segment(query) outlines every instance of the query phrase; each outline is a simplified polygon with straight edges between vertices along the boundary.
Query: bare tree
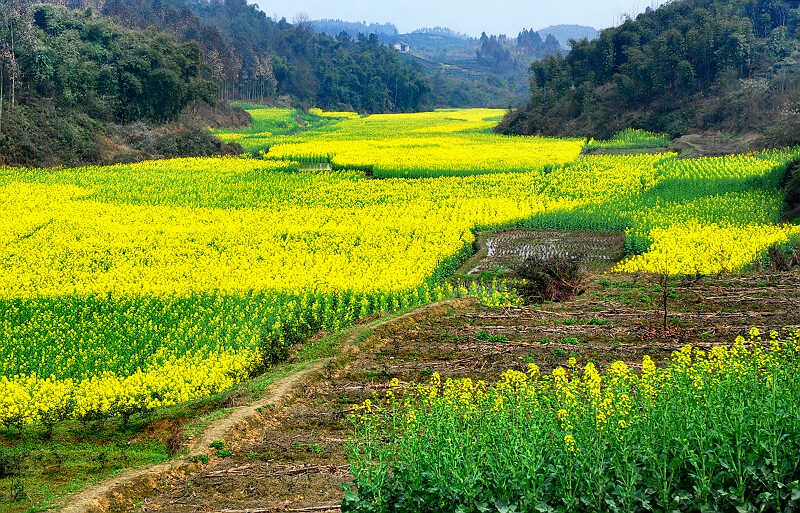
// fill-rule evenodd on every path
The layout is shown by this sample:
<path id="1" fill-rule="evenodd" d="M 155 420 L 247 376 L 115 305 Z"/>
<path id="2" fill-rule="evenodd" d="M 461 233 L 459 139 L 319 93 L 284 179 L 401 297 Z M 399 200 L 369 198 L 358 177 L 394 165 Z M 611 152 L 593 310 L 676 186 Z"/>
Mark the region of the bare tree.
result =
<path id="1" fill-rule="evenodd" d="M 211 72 L 211 77 L 213 81 L 219 85 L 220 96 L 221 100 L 224 96 L 224 89 L 223 91 L 225 73 L 223 60 L 222 60 L 218 51 L 216 50 L 211 50 L 207 55 L 207 64 Z"/>
<path id="2" fill-rule="evenodd" d="M 32 11 L 33 2 L 29 0 L 0 0 L 0 5 L 3 9 L 5 25 L 2 29 L 5 33 L 4 46 L 2 58 L 6 76 L 10 83 L 9 97 L 12 108 L 16 103 L 16 91 L 17 83 L 20 79 L 20 70 L 16 57 L 16 46 L 22 42 L 32 46 L 34 37 L 32 22 L 33 18 Z"/>
<path id="3" fill-rule="evenodd" d="M 295 15 L 292 21 L 293 24 L 296 25 L 301 26 L 305 26 L 309 24 L 310 19 L 308 15 L 309 14 L 303 13 L 302 12 Z"/>
<path id="4" fill-rule="evenodd" d="M 276 87 L 277 82 L 274 76 L 271 59 L 267 56 L 257 55 L 256 60 L 255 77 L 258 83 L 259 90 L 258 93 L 259 98 L 262 104 L 266 95 L 271 96 Z"/>
<path id="5" fill-rule="evenodd" d="M 3 112 L 4 100 L 4 60 L 2 57 L 2 50 L 0 50 L 0 133 L 2 133 Z"/>

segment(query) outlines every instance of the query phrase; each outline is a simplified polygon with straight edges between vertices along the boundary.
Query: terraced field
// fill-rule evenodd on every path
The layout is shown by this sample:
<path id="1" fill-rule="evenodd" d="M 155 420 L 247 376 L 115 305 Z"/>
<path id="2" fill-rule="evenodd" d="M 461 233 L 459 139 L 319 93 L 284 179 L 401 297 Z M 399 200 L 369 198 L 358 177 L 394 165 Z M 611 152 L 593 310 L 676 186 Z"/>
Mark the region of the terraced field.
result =
<path id="1" fill-rule="evenodd" d="M 487 307 L 520 307 L 523 300 L 502 273 L 526 258 L 585 252 L 595 255 L 593 271 L 632 276 L 702 277 L 738 273 L 770 262 L 769 248 L 788 249 L 800 235 L 800 226 L 781 223 L 785 208 L 782 186 L 788 163 L 800 157 L 798 148 L 724 157 L 680 160 L 675 154 L 583 155 L 586 140 L 502 137 L 489 132 L 502 112 L 486 109 L 375 116 L 253 108 L 254 126 L 248 130 L 218 133 L 225 141 L 239 142 L 254 154 L 241 158 L 177 159 L 116 166 L 67 169 L 0 169 L 0 422 L 4 446 L 20 452 L 16 438 L 33 433 L 46 437 L 68 425 L 143 422 L 168 410 L 225 393 L 291 355 L 294 347 L 321 333 L 335 333 L 362 320 L 456 297 L 474 297 Z M 613 327 L 640 313 L 619 309 L 608 315 Z M 495 341 L 509 336 L 499 323 L 485 335 Z M 482 369 L 497 370 L 490 355 L 480 353 Z M 656 135 L 623 134 L 615 144 Z M 466 265 L 477 246 L 487 248 Z M 650 330 L 626 335 L 646 339 Z"/>

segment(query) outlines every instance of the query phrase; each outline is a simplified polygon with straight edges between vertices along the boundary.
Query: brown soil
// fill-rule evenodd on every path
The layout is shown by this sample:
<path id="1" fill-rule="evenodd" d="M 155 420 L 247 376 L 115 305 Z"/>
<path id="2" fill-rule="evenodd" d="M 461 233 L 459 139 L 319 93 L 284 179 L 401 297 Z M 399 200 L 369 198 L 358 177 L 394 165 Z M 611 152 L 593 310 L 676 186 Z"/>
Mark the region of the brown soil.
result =
<path id="1" fill-rule="evenodd" d="M 763 148 L 763 139 L 760 134 L 752 133 L 737 135 L 729 135 L 716 132 L 696 134 L 682 136 L 671 143 L 669 150 L 677 153 L 683 158 L 693 158 L 711 156 L 718 156 L 734 154 L 742 154 Z"/>
<path id="2" fill-rule="evenodd" d="M 434 371 L 445 377 L 473 377 L 492 381 L 508 368 L 523 369 L 533 362 L 546 371 L 565 363 L 573 355 L 581 364 L 592 360 L 601 367 L 620 359 L 637 368 L 644 354 L 662 362 L 670 353 L 688 343 L 704 347 L 728 342 L 754 325 L 764 331 L 800 325 L 800 288 L 797 272 L 678 281 L 669 285 L 670 327 L 663 331 L 655 278 L 608 274 L 596 276 L 588 293 L 568 303 L 489 310 L 472 300 L 453 301 L 415 312 L 378 327 L 369 338 L 359 343 L 353 337 L 348 350 L 295 382 L 295 387 L 226 438 L 234 454 L 226 458 L 215 458 L 198 472 L 172 478 L 137 508 L 119 508 L 126 511 L 209 512 L 335 511 L 343 494 L 341 485 L 352 480 L 347 464 L 348 413 L 362 400 L 383 392 L 391 378 L 398 378 L 402 383 L 428 380 Z"/>

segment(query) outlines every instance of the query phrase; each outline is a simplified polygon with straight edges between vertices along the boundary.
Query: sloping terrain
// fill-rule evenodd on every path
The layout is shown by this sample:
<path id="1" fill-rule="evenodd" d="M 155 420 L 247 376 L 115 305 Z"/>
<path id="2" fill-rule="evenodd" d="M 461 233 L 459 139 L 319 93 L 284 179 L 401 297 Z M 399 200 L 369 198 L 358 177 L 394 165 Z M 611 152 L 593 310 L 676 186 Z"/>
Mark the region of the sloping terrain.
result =
<path id="1" fill-rule="evenodd" d="M 435 372 L 446 377 L 468 377 L 492 382 L 507 369 L 523 370 L 532 362 L 547 372 L 575 357 L 580 365 L 591 361 L 602 368 L 620 359 L 637 369 L 644 354 L 659 362 L 687 343 L 702 348 L 728 343 L 754 326 L 763 331 L 800 326 L 800 289 L 797 270 L 783 273 L 755 272 L 743 275 L 676 280 L 667 285 L 669 328 L 662 328 L 662 292 L 655 277 L 595 273 L 588 291 L 577 299 L 563 303 L 493 309 L 469 299 L 444 302 L 399 317 L 358 328 L 342 341 L 338 355 L 279 382 L 256 406 L 243 407 L 251 415 L 235 426 L 223 420 L 224 429 L 212 427 L 221 440 L 212 447 L 209 435 L 194 444 L 193 454 L 209 454 L 208 465 L 195 464 L 179 473 L 153 473 L 133 486 L 102 489 L 106 499 L 82 502 L 97 505 L 88 511 L 189 512 L 201 511 L 225 513 L 336 511 L 344 494 L 341 485 L 352 480 L 347 460 L 350 425 L 348 418 L 357 404 L 386 391 L 390 379 L 397 378 L 401 383 L 425 381 Z M 522 239 L 522 232 L 501 232 L 499 240 Z M 552 240 L 553 234 L 530 233 L 527 240 Z M 488 266 L 493 260 L 485 250 L 477 265 Z M 563 252 L 571 239 L 565 234 L 565 245 L 555 244 Z"/>
<path id="2" fill-rule="evenodd" d="M 340 486 L 352 479 L 347 463 L 348 415 L 356 404 L 385 391 L 392 377 L 403 383 L 426 381 L 434 371 L 442 376 L 494 380 L 506 369 L 523 370 L 532 362 L 546 371 L 565 364 L 572 355 L 582 364 L 592 360 L 602 367 L 620 359 L 637 369 L 644 354 L 659 362 L 688 342 L 703 348 L 727 343 L 753 325 L 767 330 L 800 325 L 800 290 L 795 273 L 716 278 L 676 283 L 670 288 L 671 325 L 665 337 L 659 325 L 658 295 L 653 283 L 616 275 L 597 277 L 589 292 L 572 303 L 492 310 L 472 301 L 452 303 L 384 325 L 362 344 L 360 353 L 343 355 L 311 377 L 272 410 L 263 411 L 258 421 L 226 443 L 234 453 L 224 458 L 215 458 L 195 475 L 179 481 L 129 511 L 206 512 L 336 511 L 344 493 Z"/>

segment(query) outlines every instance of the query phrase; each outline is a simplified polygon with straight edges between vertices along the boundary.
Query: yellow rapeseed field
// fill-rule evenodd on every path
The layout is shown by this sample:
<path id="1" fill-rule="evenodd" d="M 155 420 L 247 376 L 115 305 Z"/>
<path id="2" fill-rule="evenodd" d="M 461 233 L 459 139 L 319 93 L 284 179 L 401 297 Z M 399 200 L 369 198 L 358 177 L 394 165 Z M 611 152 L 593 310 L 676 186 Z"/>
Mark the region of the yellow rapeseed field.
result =
<path id="1" fill-rule="evenodd" d="M 256 112 L 259 125 L 247 133 L 278 142 L 263 158 L 212 158 L 178 159 L 117 166 L 38 170 L 0 168 L 0 424 L 17 425 L 130 413 L 216 393 L 238 382 L 261 366 L 284 356 L 289 346 L 317 330 L 335 331 L 373 313 L 393 311 L 459 294 L 474 294 L 495 305 L 514 301 L 502 286 L 458 291 L 441 282 L 471 250 L 476 229 L 516 225 L 552 229 L 594 229 L 627 231 L 631 258 L 619 264 L 618 271 L 690 274 L 740 270 L 772 244 L 800 235 L 798 226 L 777 226 L 783 204 L 778 186 L 787 161 L 798 154 L 796 150 L 712 159 L 677 160 L 673 154 L 578 157 L 583 141 L 534 138 L 508 138 L 486 133 L 499 111 L 441 111 L 425 114 L 327 117 L 324 124 L 296 135 L 293 110 Z M 305 172 L 301 162 L 312 153 L 330 155 L 335 166 L 366 168 L 391 174 L 439 177 L 368 179 L 363 171 Z"/>

